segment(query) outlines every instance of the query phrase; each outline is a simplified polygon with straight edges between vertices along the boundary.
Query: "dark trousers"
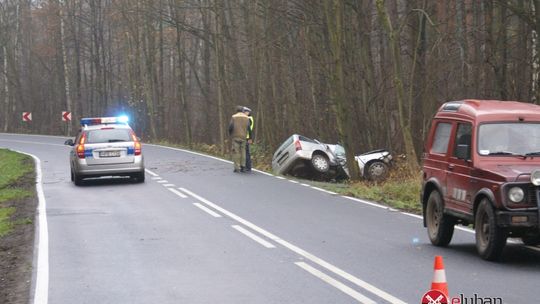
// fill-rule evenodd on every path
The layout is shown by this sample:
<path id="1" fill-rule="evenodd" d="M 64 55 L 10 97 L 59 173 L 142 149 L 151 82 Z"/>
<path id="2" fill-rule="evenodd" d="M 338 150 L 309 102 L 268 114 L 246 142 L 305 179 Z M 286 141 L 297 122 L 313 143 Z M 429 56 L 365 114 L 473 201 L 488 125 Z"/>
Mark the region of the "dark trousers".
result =
<path id="1" fill-rule="evenodd" d="M 246 143 L 246 159 L 245 166 L 246 170 L 251 170 L 252 168 L 252 164 L 250 152 L 250 144 L 248 143 Z"/>

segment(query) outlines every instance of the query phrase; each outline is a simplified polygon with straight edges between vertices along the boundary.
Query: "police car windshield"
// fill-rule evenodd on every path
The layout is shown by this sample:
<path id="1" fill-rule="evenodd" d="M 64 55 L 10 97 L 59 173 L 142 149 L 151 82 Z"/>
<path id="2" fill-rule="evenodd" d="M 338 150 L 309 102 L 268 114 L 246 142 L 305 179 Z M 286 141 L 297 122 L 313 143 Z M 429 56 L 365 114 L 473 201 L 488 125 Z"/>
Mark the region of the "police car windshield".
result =
<path id="1" fill-rule="evenodd" d="M 129 130 L 125 129 L 100 129 L 98 130 L 91 130 L 87 132 L 87 143 L 91 144 L 94 143 L 105 143 L 120 142 L 124 142 L 131 141 L 130 134 Z"/>

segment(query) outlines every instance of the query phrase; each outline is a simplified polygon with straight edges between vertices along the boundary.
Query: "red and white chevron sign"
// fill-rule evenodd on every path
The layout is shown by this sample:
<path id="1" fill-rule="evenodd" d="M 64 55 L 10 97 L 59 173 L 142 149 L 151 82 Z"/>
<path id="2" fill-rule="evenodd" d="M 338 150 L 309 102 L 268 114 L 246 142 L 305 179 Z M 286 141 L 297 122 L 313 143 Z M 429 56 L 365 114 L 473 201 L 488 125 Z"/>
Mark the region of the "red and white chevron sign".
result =
<path id="1" fill-rule="evenodd" d="M 72 117 L 72 116 L 71 112 L 63 111 L 62 112 L 62 121 L 71 121 Z"/>
<path id="2" fill-rule="evenodd" d="M 22 115 L 22 121 L 32 121 L 32 113 L 30 112 L 23 112 Z"/>

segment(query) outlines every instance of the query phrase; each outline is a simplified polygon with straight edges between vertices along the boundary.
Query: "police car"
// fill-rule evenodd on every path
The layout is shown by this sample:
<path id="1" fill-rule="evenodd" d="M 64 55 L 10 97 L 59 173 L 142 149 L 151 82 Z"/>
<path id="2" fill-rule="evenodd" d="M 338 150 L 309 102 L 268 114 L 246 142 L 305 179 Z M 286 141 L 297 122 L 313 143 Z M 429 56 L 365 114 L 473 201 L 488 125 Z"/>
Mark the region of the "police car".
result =
<path id="1" fill-rule="evenodd" d="M 119 117 L 82 118 L 80 123 L 81 127 L 74 142 L 71 138 L 64 143 L 73 147 L 70 152 L 70 157 L 71 179 L 76 185 L 81 185 L 84 178 L 107 176 L 128 176 L 138 182 L 144 182 L 145 178 L 145 172 L 143 155 L 141 142 L 129 125 L 127 116 Z"/>

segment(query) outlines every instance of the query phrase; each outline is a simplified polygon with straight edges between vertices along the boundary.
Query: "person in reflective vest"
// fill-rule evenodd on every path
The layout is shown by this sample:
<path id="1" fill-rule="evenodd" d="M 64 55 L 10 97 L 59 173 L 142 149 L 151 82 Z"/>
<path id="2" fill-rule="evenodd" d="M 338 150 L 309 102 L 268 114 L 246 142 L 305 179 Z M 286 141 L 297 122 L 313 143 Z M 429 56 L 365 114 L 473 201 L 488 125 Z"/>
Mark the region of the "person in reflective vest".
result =
<path id="1" fill-rule="evenodd" d="M 246 158 L 245 171 L 249 172 L 252 168 L 252 164 L 250 152 L 250 146 L 253 142 L 254 134 L 254 120 L 253 118 L 251 109 L 247 107 L 243 107 L 243 112 L 248 116 L 249 120 L 248 131 L 246 139 L 247 140 L 246 145 Z"/>
<path id="2" fill-rule="evenodd" d="M 232 115 L 228 130 L 231 138 L 232 146 L 232 158 L 234 165 L 234 172 L 245 172 L 246 155 L 245 150 L 249 131 L 250 133 L 249 123 L 249 119 L 247 115 L 243 112 L 244 107 L 238 106 L 236 109 L 236 113 Z"/>

